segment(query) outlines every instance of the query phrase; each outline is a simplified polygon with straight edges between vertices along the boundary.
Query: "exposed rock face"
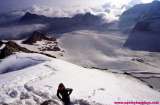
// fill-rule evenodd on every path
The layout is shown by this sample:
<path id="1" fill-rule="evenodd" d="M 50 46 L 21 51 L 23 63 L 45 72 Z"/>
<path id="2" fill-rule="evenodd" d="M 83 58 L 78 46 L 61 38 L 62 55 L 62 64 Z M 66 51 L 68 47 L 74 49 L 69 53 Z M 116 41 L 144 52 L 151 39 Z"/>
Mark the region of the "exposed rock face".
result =
<path id="1" fill-rule="evenodd" d="M 160 17 L 155 18 L 148 19 L 141 21 L 137 22 L 133 30 L 135 31 L 139 31 L 148 32 L 160 33 L 159 26 L 160 28 Z"/>
<path id="2" fill-rule="evenodd" d="M 133 30 L 136 31 L 151 31 L 149 25 L 150 27 L 150 23 L 146 21 L 147 22 L 144 21 L 140 21 L 142 22 L 138 22 L 135 26 Z"/>
<path id="3" fill-rule="evenodd" d="M 133 50 L 142 51 L 158 52 L 160 52 L 160 35 L 157 33 L 150 32 L 146 31 L 148 32 L 142 31 L 133 31 L 130 35 L 126 41 L 124 45 L 124 47 L 126 47 Z"/>
<path id="4" fill-rule="evenodd" d="M 34 31 L 36 32 L 32 32 L 34 33 L 30 36 L 32 37 L 30 37 L 26 40 L 22 42 L 25 44 L 33 44 L 37 42 L 38 41 L 46 40 L 51 41 L 56 41 L 56 38 L 50 38 L 46 36 L 44 36 L 46 35 L 38 31 Z"/>
<path id="5" fill-rule="evenodd" d="M 10 42 L 5 43 L 5 47 L 0 51 L 0 59 L 2 59 L 14 53 L 15 52 L 22 52 L 31 53 L 33 52 L 29 50 L 20 46 L 14 42 L 12 41 L 8 41 Z"/>

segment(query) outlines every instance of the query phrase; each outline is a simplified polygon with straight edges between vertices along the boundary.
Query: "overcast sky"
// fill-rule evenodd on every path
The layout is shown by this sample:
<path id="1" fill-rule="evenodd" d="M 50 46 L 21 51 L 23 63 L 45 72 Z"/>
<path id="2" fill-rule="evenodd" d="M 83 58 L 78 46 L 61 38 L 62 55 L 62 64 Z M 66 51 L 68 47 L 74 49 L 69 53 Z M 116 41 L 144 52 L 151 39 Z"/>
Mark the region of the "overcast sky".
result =
<path id="1" fill-rule="evenodd" d="M 0 13 L 13 10 L 23 9 L 31 7 L 34 5 L 43 6 L 48 6 L 54 8 L 71 8 L 69 9 L 78 8 L 94 7 L 98 6 L 103 5 L 106 3 L 111 3 L 115 5 L 120 6 L 124 4 L 128 4 L 129 2 L 138 3 L 141 1 L 145 3 L 153 1 L 151 0 L 0 0 Z"/>

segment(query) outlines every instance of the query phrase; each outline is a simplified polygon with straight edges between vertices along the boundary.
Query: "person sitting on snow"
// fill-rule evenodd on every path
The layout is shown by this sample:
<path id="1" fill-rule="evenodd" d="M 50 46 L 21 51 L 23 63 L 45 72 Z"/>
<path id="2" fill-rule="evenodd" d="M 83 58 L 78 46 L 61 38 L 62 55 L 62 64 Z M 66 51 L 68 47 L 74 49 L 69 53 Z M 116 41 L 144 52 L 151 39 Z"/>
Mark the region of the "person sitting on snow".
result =
<path id="1" fill-rule="evenodd" d="M 70 105 L 70 94 L 72 93 L 73 89 L 67 88 L 66 89 L 63 83 L 60 83 L 57 90 L 57 96 L 64 104 L 65 105 Z"/>

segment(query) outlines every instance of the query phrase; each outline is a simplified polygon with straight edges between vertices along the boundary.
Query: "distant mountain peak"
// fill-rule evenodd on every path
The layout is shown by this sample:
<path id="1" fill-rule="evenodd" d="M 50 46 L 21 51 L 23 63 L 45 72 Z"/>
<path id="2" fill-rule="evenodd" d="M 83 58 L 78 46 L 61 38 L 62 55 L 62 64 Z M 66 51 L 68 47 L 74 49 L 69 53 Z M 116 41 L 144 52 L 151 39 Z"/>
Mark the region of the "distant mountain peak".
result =
<path id="1" fill-rule="evenodd" d="M 32 15 L 32 13 L 28 12 L 27 11 L 25 15 L 28 16 Z"/>
<path id="2" fill-rule="evenodd" d="M 29 12 L 26 12 L 22 18 L 20 19 L 30 18 L 34 18 L 39 16 L 37 14 L 33 14 Z"/>
<path id="3" fill-rule="evenodd" d="M 21 17 L 20 22 L 25 23 L 32 23 L 32 21 L 35 22 L 44 21 L 42 20 L 49 18 L 42 15 L 39 15 L 28 12 L 27 11 L 24 15 L 24 16 Z"/>
<path id="4" fill-rule="evenodd" d="M 75 18 L 102 18 L 100 16 L 92 14 L 93 13 L 88 12 L 84 14 L 77 14 L 74 16 L 72 17 Z"/>

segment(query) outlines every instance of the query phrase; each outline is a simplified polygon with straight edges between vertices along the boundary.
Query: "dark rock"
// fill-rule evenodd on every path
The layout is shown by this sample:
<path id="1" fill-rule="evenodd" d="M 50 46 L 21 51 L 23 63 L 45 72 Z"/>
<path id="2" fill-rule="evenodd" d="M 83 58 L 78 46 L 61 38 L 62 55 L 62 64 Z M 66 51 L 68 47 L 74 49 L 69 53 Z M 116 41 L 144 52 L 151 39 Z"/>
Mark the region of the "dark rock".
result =
<path id="1" fill-rule="evenodd" d="M 33 44 L 37 42 L 38 41 L 46 40 L 51 41 L 56 41 L 56 38 L 50 38 L 48 37 L 44 34 L 38 31 L 36 31 L 34 32 L 33 33 L 31 36 L 32 37 L 30 37 L 26 40 L 22 42 L 25 44 Z"/>
<path id="2" fill-rule="evenodd" d="M 21 91 L 20 98 L 21 100 L 25 99 L 29 99 L 30 97 L 28 93 L 22 92 Z"/>
<path id="3" fill-rule="evenodd" d="M 22 52 L 31 53 L 33 52 L 25 48 L 20 46 L 14 42 L 12 41 L 7 41 L 9 42 L 5 43 L 5 47 L 0 51 L 0 59 L 2 59 L 8 56 L 13 54 L 15 52 Z"/>
<path id="4" fill-rule="evenodd" d="M 0 105 L 9 105 L 9 104 L 2 102 L 1 101 Z"/>
<path id="5" fill-rule="evenodd" d="M 57 102 L 53 100 L 49 100 L 45 101 L 39 105 L 62 105 Z"/>
<path id="6" fill-rule="evenodd" d="M 57 46 L 56 46 L 51 50 L 56 51 L 60 51 L 61 49 Z"/>
<path id="7" fill-rule="evenodd" d="M 18 92 L 16 90 L 12 90 L 9 94 L 10 97 L 15 98 L 18 96 Z"/>
<path id="8" fill-rule="evenodd" d="M 40 50 L 42 51 L 61 51 L 61 49 L 57 46 L 53 46 L 51 47 L 45 47 Z"/>
<path id="9" fill-rule="evenodd" d="M 139 58 L 133 58 L 132 61 L 136 61 L 142 63 L 146 62 L 143 60 L 145 59 Z"/>

